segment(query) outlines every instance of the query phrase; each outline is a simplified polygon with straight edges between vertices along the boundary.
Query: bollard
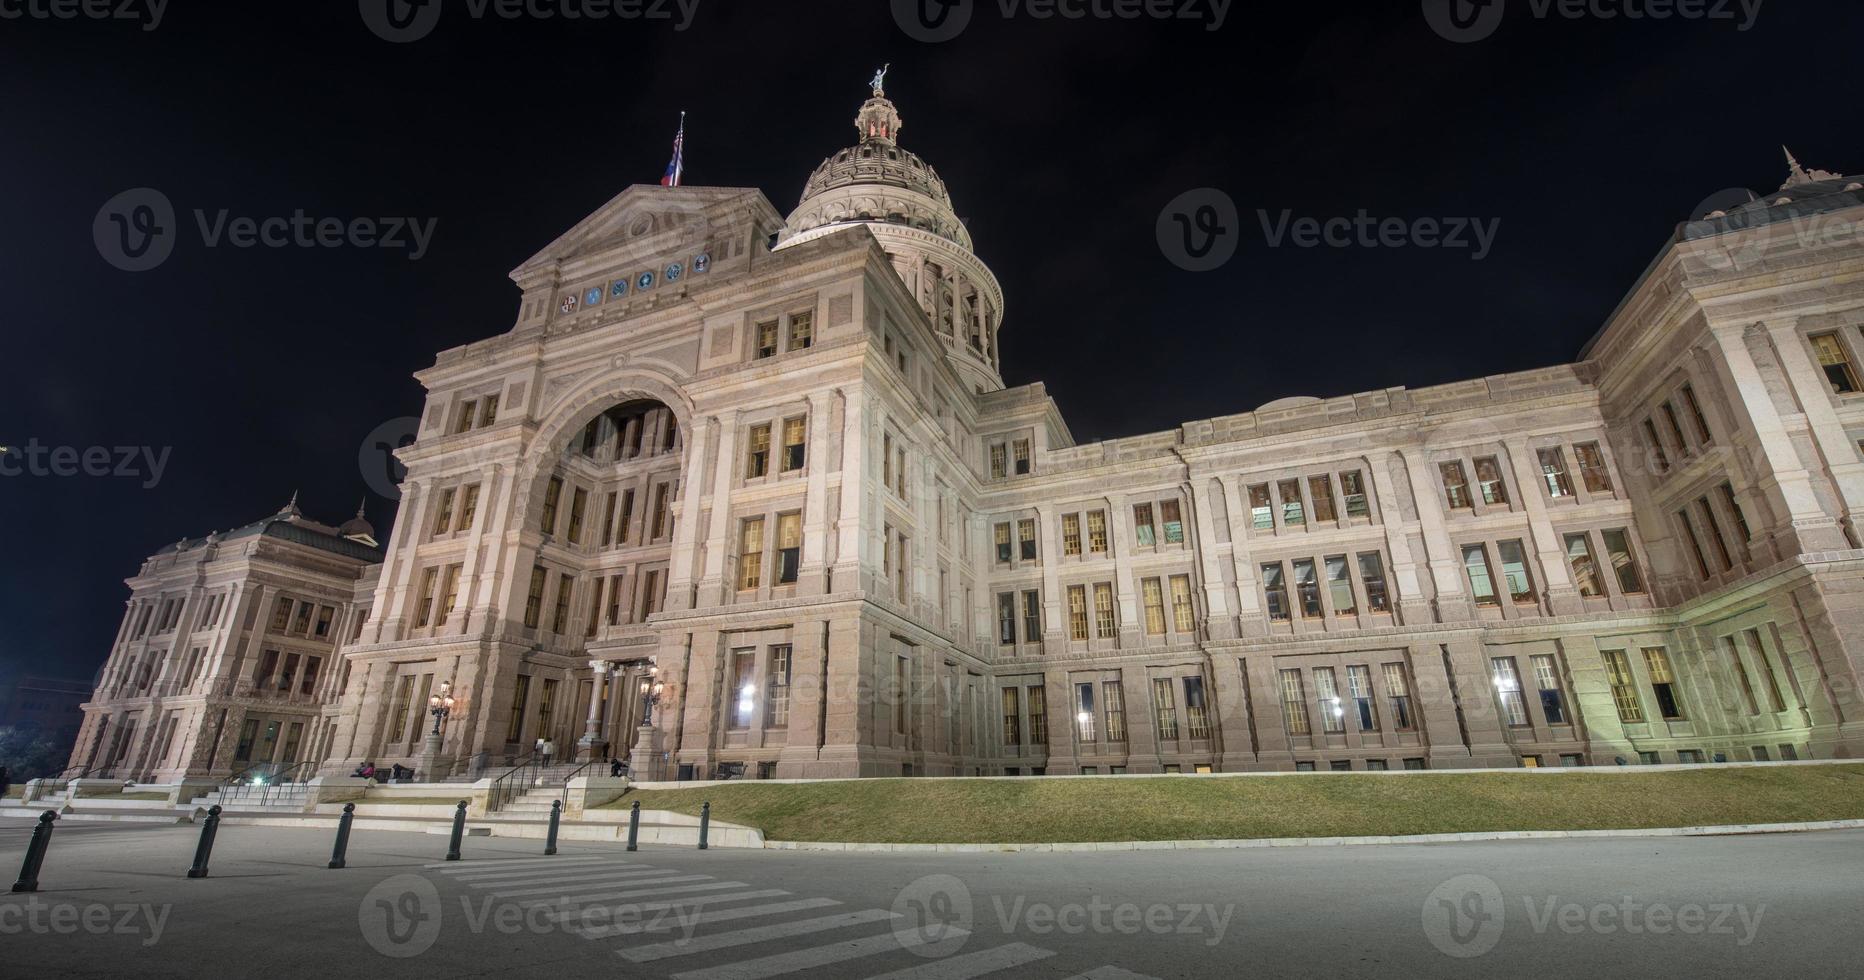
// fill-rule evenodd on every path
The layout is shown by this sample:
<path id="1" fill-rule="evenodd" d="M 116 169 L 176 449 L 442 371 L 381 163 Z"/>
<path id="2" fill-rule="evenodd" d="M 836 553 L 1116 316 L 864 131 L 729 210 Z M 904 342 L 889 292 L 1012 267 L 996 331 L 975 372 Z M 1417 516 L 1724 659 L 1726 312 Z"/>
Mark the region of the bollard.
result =
<path id="1" fill-rule="evenodd" d="M 451 835 L 449 849 L 445 861 L 461 861 L 461 846 L 465 828 L 465 824 L 468 802 L 463 800 L 458 803 L 455 815 Z"/>
<path id="2" fill-rule="evenodd" d="M 638 851 L 638 838 L 640 822 L 640 804 L 638 800 L 633 802 L 630 815 L 628 837 L 626 851 Z"/>
<path id="3" fill-rule="evenodd" d="M 340 821 L 331 859 L 328 866 L 331 869 L 341 869 L 346 867 L 346 855 L 355 809 L 355 803 L 346 803 Z"/>
<path id="4" fill-rule="evenodd" d="M 710 814 L 710 802 L 703 802 L 700 818 L 698 850 L 708 850 L 708 841 Z"/>
<path id="5" fill-rule="evenodd" d="M 14 893 L 37 892 L 39 885 L 38 877 L 53 830 L 53 823 L 58 817 L 56 811 L 46 810 L 41 815 L 33 831 L 18 879 L 11 889 Z"/>
<path id="6" fill-rule="evenodd" d="M 545 852 L 546 857 L 558 854 L 557 844 L 562 804 L 562 800 L 557 800 L 553 802 L 549 822 L 548 835 Z"/>
<path id="7" fill-rule="evenodd" d="M 207 818 L 204 823 L 192 866 L 186 876 L 191 879 L 206 878 L 209 873 L 209 862 L 216 835 L 222 809 L 218 804 L 209 808 Z"/>

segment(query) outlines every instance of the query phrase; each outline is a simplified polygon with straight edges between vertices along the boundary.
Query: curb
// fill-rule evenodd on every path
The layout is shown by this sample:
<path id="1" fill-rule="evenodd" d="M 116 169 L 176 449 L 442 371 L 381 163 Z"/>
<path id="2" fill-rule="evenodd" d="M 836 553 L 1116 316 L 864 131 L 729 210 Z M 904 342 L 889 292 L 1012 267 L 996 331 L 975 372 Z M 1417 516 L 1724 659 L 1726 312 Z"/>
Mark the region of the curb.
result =
<path id="1" fill-rule="evenodd" d="M 766 841 L 764 849 L 779 850 L 872 853 L 933 853 L 1100 852 L 1154 850 L 1190 850 L 1438 844 L 1494 841 L 1723 836 L 1753 835 L 1864 829 L 1864 818 L 1834 821 L 1641 829 L 1556 831 L 1507 831 L 1388 836 L 1056 843 L 938 844 L 909 844 Z"/>

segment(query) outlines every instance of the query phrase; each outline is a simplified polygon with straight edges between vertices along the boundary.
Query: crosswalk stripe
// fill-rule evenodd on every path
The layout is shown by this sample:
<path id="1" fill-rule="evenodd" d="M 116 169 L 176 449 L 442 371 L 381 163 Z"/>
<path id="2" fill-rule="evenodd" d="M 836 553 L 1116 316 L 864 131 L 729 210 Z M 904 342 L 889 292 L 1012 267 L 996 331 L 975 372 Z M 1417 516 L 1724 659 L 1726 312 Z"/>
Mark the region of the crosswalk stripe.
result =
<path id="1" fill-rule="evenodd" d="M 568 930 L 587 939 L 596 939 L 655 932 L 665 932 L 680 928 L 835 906 L 842 903 L 829 898 L 810 898 L 783 902 L 771 903 L 692 914 L 700 910 L 684 908 L 669 910 L 670 914 L 662 915 L 638 923 L 614 924 L 589 928 L 571 926 Z M 574 918 L 580 913 L 567 913 L 558 919 Z"/>
<path id="2" fill-rule="evenodd" d="M 541 899 L 531 899 L 514 903 L 522 908 L 553 905 L 568 906 L 654 895 L 697 892 L 750 887 L 744 883 L 736 881 L 668 887 L 660 887 L 575 895 L 564 895 Z"/>
<path id="3" fill-rule="evenodd" d="M 965 930 L 943 929 L 936 941 L 922 938 L 918 930 L 910 930 L 903 936 L 890 932 L 848 942 L 842 942 L 697 970 L 674 974 L 672 980 L 757 980 L 902 949 L 908 949 L 934 941 L 940 942 L 969 935 Z"/>
<path id="4" fill-rule="evenodd" d="M 939 960 L 873 977 L 868 980 L 965 980 L 1043 959 L 1056 955 L 1053 951 L 1020 943 L 1012 943 L 1003 946 Z"/>
<path id="5" fill-rule="evenodd" d="M 595 860 L 571 860 L 555 866 L 538 866 L 521 869 L 505 869 L 496 871 L 472 870 L 454 872 L 449 875 L 458 880 L 485 880 L 520 877 L 563 871 L 577 872 L 602 869 L 629 869 L 648 868 L 652 866 L 629 862 L 618 862 L 607 859 Z"/>
<path id="6" fill-rule="evenodd" d="M 1066 979 L 1069 980 L 1158 980 L 1158 978 L 1131 972 L 1118 967 L 1107 965 Z"/>
<path id="7" fill-rule="evenodd" d="M 677 874 L 677 869 L 640 869 L 628 871 L 601 871 L 579 874 L 534 876 L 518 879 L 483 882 L 477 881 L 467 882 L 471 887 L 480 889 L 517 887 L 522 886 L 574 882 L 576 887 L 581 887 L 580 883 L 595 880 L 621 880 Z"/>
<path id="8" fill-rule="evenodd" d="M 709 875 L 676 875 L 671 877 L 656 878 L 649 881 L 632 881 L 625 879 L 606 879 L 565 884 L 523 888 L 505 891 L 495 891 L 491 893 L 495 898 L 515 898 L 546 895 L 566 895 L 572 890 L 589 887 L 600 887 L 605 885 L 630 886 L 641 884 L 664 884 L 715 880 Z"/>
<path id="9" fill-rule="evenodd" d="M 860 911 L 744 929 L 621 950 L 617 954 L 635 964 L 801 935 L 827 931 L 900 917 L 899 913 L 878 909 Z"/>
<path id="10" fill-rule="evenodd" d="M 566 859 L 575 860 L 574 856 L 553 856 L 549 857 L 516 859 L 474 860 L 465 863 L 455 862 L 434 863 L 423 866 L 428 869 L 435 869 L 451 874 L 464 873 L 477 870 L 513 869 L 529 865 L 563 864 Z"/>
<path id="11" fill-rule="evenodd" d="M 625 909 L 628 914 L 639 914 L 664 911 L 683 911 L 701 908 L 710 905 L 787 896 L 792 893 L 779 889 L 766 889 L 720 895 L 704 895 L 696 897 L 605 906 L 612 910 Z M 557 912 L 548 914 L 546 918 L 555 921 L 567 920 L 578 914 L 580 906 L 566 906 Z M 518 903 L 519 907 L 558 904 L 558 899 L 540 902 L 535 900 Z M 598 906 L 602 903 L 589 903 Z"/>

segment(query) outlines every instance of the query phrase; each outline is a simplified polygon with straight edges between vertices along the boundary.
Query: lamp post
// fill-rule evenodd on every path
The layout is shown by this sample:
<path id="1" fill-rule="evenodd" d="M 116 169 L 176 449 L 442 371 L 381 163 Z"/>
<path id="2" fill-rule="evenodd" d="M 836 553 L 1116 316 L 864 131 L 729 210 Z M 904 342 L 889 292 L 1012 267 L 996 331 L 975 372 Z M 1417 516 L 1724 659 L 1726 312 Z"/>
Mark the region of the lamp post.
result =
<path id="1" fill-rule="evenodd" d="M 649 665 L 646 674 L 640 682 L 639 689 L 642 701 L 642 717 L 629 762 L 629 773 L 631 778 L 639 780 L 647 776 L 656 757 L 657 729 L 653 726 L 652 713 L 665 694 L 665 684 L 659 679 L 657 666 Z"/>
<path id="2" fill-rule="evenodd" d="M 426 737 L 423 751 L 419 766 L 421 771 L 419 777 L 425 781 L 437 783 L 444 775 L 439 772 L 442 741 L 442 726 L 456 704 L 456 700 L 452 694 L 450 681 L 444 681 L 429 700 L 429 711 L 434 719 L 433 727 Z"/>
<path id="3" fill-rule="evenodd" d="M 657 666 L 649 666 L 647 676 L 639 683 L 642 696 L 642 727 L 652 726 L 652 710 L 660 701 L 664 693 L 664 684 L 657 678 Z"/>

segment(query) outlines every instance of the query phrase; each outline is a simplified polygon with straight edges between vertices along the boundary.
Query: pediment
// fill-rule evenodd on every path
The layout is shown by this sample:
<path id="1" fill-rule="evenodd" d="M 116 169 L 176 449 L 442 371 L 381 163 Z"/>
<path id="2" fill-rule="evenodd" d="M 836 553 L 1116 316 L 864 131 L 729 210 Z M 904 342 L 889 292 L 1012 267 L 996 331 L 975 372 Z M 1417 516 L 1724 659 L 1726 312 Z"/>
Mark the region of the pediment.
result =
<path id="1" fill-rule="evenodd" d="M 512 272 L 510 277 L 519 282 L 581 259 L 620 254 L 636 244 L 644 251 L 660 250 L 681 239 L 716 239 L 730 234 L 740 225 L 780 223 L 782 219 L 759 190 L 750 188 L 682 187 L 674 188 L 637 184 L 623 191 Z"/>

